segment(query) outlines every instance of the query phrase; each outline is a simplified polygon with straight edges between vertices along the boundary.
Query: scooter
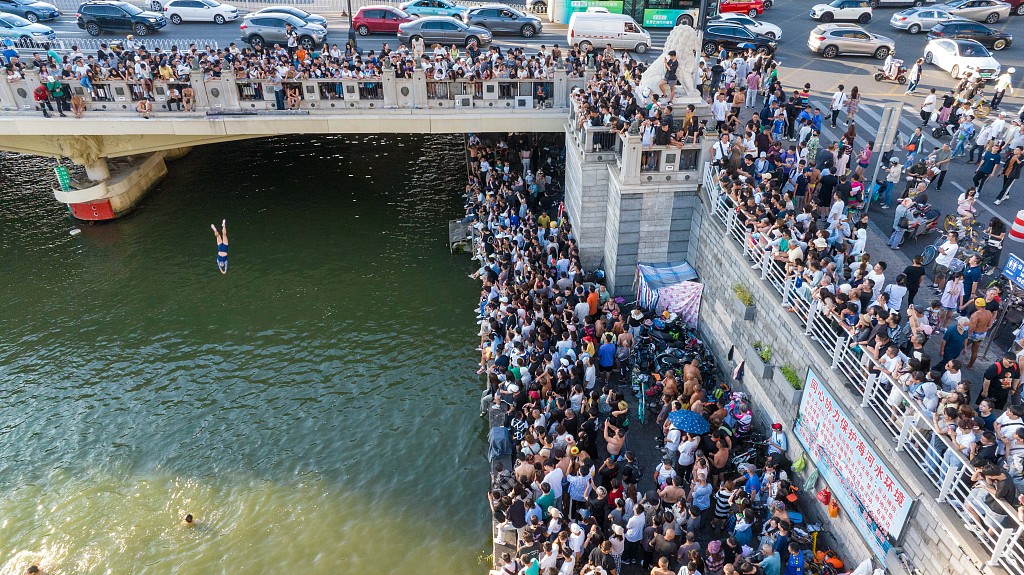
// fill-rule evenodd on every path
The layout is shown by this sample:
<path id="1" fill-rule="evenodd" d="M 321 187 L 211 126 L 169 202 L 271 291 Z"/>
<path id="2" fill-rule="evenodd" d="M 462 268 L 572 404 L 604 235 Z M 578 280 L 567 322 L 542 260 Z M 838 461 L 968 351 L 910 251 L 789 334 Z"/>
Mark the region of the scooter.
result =
<path id="1" fill-rule="evenodd" d="M 880 82 L 884 80 L 895 81 L 901 84 L 907 84 L 907 69 L 902 60 L 894 59 L 891 67 L 892 71 L 888 74 L 884 68 L 876 68 L 876 72 L 873 77 L 876 82 Z"/>
<path id="2" fill-rule="evenodd" d="M 940 212 L 929 204 L 915 204 L 911 209 L 915 221 L 907 233 L 908 239 L 915 239 L 921 236 L 929 233 L 938 227 L 940 219 Z"/>
<path id="3" fill-rule="evenodd" d="M 958 123 L 950 121 L 947 122 L 935 127 L 932 131 L 932 136 L 938 139 L 948 137 L 952 137 L 958 128 Z"/>

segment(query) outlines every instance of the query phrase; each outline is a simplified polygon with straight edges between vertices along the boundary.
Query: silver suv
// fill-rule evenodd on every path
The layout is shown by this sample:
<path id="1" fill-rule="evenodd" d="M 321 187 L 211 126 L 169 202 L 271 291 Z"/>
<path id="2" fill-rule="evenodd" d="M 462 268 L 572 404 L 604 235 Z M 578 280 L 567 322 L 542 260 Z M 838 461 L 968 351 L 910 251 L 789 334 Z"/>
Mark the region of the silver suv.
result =
<path id="1" fill-rule="evenodd" d="M 279 44 L 286 47 L 288 40 L 287 25 L 291 25 L 297 35 L 299 44 L 308 51 L 320 45 L 325 41 L 327 34 L 326 28 L 316 24 L 309 24 L 290 14 L 276 13 L 258 13 L 246 16 L 240 26 L 241 40 L 250 44 L 254 49 L 259 50 L 267 45 Z"/>
<path id="2" fill-rule="evenodd" d="M 879 59 L 885 59 L 894 49 L 894 41 L 887 37 L 870 33 L 860 26 L 853 24 L 821 24 L 812 29 L 808 37 L 807 44 L 809 49 L 820 54 L 825 58 L 831 59 L 839 55 L 869 55 Z"/>

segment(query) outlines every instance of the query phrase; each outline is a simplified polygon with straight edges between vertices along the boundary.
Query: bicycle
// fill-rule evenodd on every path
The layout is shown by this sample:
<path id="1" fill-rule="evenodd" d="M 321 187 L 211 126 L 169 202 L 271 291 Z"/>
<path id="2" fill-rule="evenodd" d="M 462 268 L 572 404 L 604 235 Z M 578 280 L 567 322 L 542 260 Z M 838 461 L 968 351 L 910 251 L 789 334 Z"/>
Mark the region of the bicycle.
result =
<path id="1" fill-rule="evenodd" d="M 956 214 L 948 214 L 943 221 L 943 228 L 946 233 L 956 232 L 959 240 L 973 243 L 979 241 L 981 235 L 976 226 L 978 221 L 972 217 L 966 225 Z"/>
<path id="2" fill-rule="evenodd" d="M 641 425 L 645 424 L 647 408 L 646 402 L 647 390 L 646 382 L 648 378 L 646 377 L 640 377 L 640 390 L 638 395 L 637 410 L 637 416 L 638 420 Z"/>
<path id="3" fill-rule="evenodd" d="M 945 243 L 946 239 L 945 235 L 939 235 L 933 243 L 925 247 L 921 255 L 923 259 L 923 264 L 926 266 L 930 265 L 935 259 L 938 254 L 938 248 Z"/>

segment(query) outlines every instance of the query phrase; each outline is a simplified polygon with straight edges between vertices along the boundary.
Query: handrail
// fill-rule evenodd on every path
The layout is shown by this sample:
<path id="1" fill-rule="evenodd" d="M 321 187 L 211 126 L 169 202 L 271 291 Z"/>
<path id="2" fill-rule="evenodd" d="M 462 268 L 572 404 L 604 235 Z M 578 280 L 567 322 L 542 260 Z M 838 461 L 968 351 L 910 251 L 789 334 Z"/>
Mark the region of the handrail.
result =
<path id="1" fill-rule="evenodd" d="M 735 203 L 721 190 L 719 169 L 706 162 L 702 181 L 711 214 L 726 225 L 726 235 L 741 245 L 744 256 L 765 282 L 781 295 L 783 304 L 791 309 L 803 324 L 805 337 L 822 347 L 831 361 L 830 368 L 843 376 L 861 395 L 861 408 L 870 408 L 896 441 L 896 451 L 906 453 L 923 472 L 923 476 L 937 489 L 935 501 L 950 505 L 967 524 L 981 527 L 973 533 L 991 555 L 988 565 L 1000 565 L 1013 575 L 1024 575 L 1024 525 L 1018 520 L 1016 508 L 1004 501 L 995 499 L 998 514 L 1013 519 L 1006 527 L 998 516 L 994 517 L 977 509 L 982 505 L 991 508 L 991 504 L 980 501 L 968 482 L 975 469 L 944 435 L 938 433 L 928 410 L 893 378 L 881 371 L 881 364 L 868 353 L 857 354 L 852 348 L 853 339 L 832 314 L 826 314 L 818 301 L 804 297 L 795 286 L 791 276 L 773 257 L 765 242 L 753 235 L 738 217 Z"/>

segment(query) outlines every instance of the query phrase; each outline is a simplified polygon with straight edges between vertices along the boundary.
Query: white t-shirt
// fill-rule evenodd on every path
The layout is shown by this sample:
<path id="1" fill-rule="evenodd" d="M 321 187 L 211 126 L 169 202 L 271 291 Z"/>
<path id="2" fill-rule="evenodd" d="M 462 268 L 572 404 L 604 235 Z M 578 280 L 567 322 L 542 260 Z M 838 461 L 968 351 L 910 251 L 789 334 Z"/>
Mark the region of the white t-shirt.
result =
<path id="1" fill-rule="evenodd" d="M 959 371 L 954 374 L 948 371 L 944 371 L 941 377 L 942 389 L 947 392 L 951 392 L 956 389 L 956 387 L 962 379 L 962 372 Z"/>
<path id="2" fill-rule="evenodd" d="M 675 427 L 670 428 L 665 438 L 665 447 L 670 451 L 678 451 L 681 439 L 681 431 Z"/>
<path id="3" fill-rule="evenodd" d="M 841 91 L 837 91 L 833 96 L 831 102 L 831 110 L 841 110 L 847 99 L 847 97 L 845 93 Z"/>
<path id="4" fill-rule="evenodd" d="M 561 498 L 563 493 L 562 484 L 564 478 L 564 474 L 560 468 L 556 467 L 544 476 L 542 482 L 548 483 L 551 489 L 551 492 L 555 499 Z"/>
<path id="5" fill-rule="evenodd" d="M 904 298 L 908 292 L 908 288 L 894 284 L 890 284 L 886 287 L 889 298 L 889 302 L 888 309 L 898 311 L 901 309 Z"/>
<path id="6" fill-rule="evenodd" d="M 865 278 L 874 281 L 873 292 L 874 299 L 875 297 L 876 299 L 881 292 L 885 284 L 885 278 L 884 273 L 875 273 L 873 269 L 865 274 Z"/>
<path id="7" fill-rule="evenodd" d="M 935 260 L 936 264 L 948 267 L 954 258 L 957 252 L 959 247 L 957 243 L 949 242 L 948 240 L 940 246 L 940 251 Z"/>
<path id="8" fill-rule="evenodd" d="M 695 438 L 690 441 L 682 442 L 679 446 L 679 453 L 678 463 L 682 466 L 688 466 L 693 464 L 695 460 L 695 453 L 698 448 L 700 443 L 699 438 Z"/>
<path id="9" fill-rule="evenodd" d="M 998 417 L 995 423 L 1000 426 L 1000 434 L 1003 439 L 1012 439 L 1017 429 L 1024 426 L 1024 420 L 1020 419 L 1011 419 L 1006 412 Z"/>

